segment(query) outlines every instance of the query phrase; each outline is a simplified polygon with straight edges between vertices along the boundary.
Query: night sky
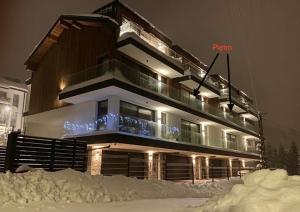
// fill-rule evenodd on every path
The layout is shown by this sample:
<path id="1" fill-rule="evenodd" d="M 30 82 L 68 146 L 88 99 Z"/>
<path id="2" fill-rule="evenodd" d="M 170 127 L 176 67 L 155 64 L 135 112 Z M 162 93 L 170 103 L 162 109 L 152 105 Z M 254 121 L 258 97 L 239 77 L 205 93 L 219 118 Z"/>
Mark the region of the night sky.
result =
<path id="1" fill-rule="evenodd" d="M 231 82 L 255 99 L 260 110 L 265 113 L 265 131 L 268 142 L 288 144 L 292 141 L 300 142 L 300 127 L 299 123 L 300 115 L 300 25 L 300 0 L 246 0 L 242 1 L 234 0 L 147 0 L 123 0 L 127 4 L 151 22 L 158 28 L 166 34 L 177 44 L 186 49 L 209 65 L 216 53 L 212 49 L 212 43 L 233 45 L 233 50 L 230 54 L 231 62 Z M 0 74 L 24 80 L 30 75 L 25 69 L 23 64 L 33 47 L 38 43 L 61 14 L 80 13 L 89 13 L 110 1 L 97 0 L 0 0 L 0 23 L 1 27 L 0 40 L 1 45 L 0 52 Z M 210 73 L 219 73 L 226 77 L 225 53 L 220 56 Z"/>

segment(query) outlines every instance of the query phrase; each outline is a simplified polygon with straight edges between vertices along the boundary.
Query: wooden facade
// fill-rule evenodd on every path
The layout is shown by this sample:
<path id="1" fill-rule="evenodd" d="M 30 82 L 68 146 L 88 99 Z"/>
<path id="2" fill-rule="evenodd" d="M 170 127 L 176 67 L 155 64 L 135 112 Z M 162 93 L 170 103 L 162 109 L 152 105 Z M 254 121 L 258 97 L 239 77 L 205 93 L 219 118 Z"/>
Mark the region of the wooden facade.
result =
<path id="1" fill-rule="evenodd" d="M 101 25 L 103 26 L 97 27 L 86 26 L 80 29 L 72 28 L 65 30 L 60 36 L 55 44 L 51 46 L 51 47 L 43 57 L 37 67 L 32 74 L 32 79 L 31 96 L 34 97 L 30 99 L 29 115 L 34 114 L 64 106 L 67 104 L 59 101 L 58 96 L 59 92 L 65 87 L 67 86 L 65 79 L 72 74 L 82 71 L 89 67 L 95 66 L 97 63 L 97 58 L 102 56 L 104 54 L 111 52 L 114 48 L 116 40 L 116 29 L 106 24 Z"/>

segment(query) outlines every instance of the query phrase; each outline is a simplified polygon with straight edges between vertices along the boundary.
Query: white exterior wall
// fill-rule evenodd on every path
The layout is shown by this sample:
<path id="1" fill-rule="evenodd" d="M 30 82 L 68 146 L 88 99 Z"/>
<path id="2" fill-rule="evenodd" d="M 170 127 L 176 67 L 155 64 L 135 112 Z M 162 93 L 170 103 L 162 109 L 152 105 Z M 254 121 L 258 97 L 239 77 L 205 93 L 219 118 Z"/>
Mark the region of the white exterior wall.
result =
<path id="1" fill-rule="evenodd" d="M 25 117 L 25 127 L 26 125 L 25 134 L 27 135 L 47 137 L 55 138 L 59 138 L 63 137 L 65 133 L 64 126 L 67 122 L 77 123 L 82 125 L 90 123 L 94 123 L 96 119 L 97 103 L 96 101 L 92 102 L 87 102 L 60 108 L 49 111 L 36 114 Z"/>
<path id="2" fill-rule="evenodd" d="M 25 105 L 27 94 L 26 86 L 22 84 L 11 81 L 1 78 L 0 79 L 0 86 L 1 96 L 5 97 L 0 99 L 0 120 L 1 118 L 0 127 L 0 145 L 5 145 L 7 137 L 7 134 L 13 130 L 16 131 L 18 130 L 23 131 L 23 113 L 25 109 Z"/>

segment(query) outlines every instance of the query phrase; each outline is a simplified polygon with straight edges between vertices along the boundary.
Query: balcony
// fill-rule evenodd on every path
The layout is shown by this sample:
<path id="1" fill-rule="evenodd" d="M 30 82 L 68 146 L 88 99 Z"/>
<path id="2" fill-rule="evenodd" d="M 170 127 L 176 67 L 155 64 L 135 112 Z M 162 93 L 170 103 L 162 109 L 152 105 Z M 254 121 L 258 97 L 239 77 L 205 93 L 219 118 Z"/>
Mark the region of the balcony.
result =
<path id="1" fill-rule="evenodd" d="M 206 103 L 195 97 L 191 94 L 188 97 L 182 94 L 182 90 L 165 84 L 160 81 L 148 76 L 133 68 L 117 60 L 113 60 L 109 61 L 106 61 L 99 65 L 69 76 L 65 79 L 65 83 L 67 86 L 60 94 L 60 99 L 63 99 L 65 102 L 74 103 L 78 102 L 78 99 L 73 101 L 71 97 L 65 94 L 72 92 L 80 87 L 106 81 L 110 79 L 116 79 L 130 85 L 161 96 L 164 98 L 168 98 L 168 100 L 175 101 L 185 106 L 219 120 L 225 121 L 230 124 L 254 133 L 256 136 L 258 133 L 258 125 L 249 123 L 238 116 L 214 106 Z M 85 99 L 86 101 L 93 99 Z"/>
<path id="2" fill-rule="evenodd" d="M 120 27 L 120 32 L 118 42 L 119 42 L 119 50 L 147 66 L 168 77 L 171 78 L 179 77 L 183 75 L 189 75 L 193 73 L 197 75 L 202 79 L 206 72 L 201 68 L 197 65 L 182 55 L 175 51 L 162 41 L 156 37 L 152 34 L 147 32 L 140 26 L 132 21 L 124 20 L 122 25 Z M 213 90 L 211 90 L 219 95 L 219 90 L 217 85 L 211 80 L 210 80 L 208 75 L 206 82 L 210 86 L 209 91 L 212 86 Z M 167 57 L 166 58 L 156 57 L 148 51 L 147 46 L 153 47 L 149 50 L 159 54 L 159 53 Z M 131 42 L 124 42 L 130 38 L 134 40 Z M 126 45 L 121 45 L 120 43 L 125 43 Z"/>
<path id="3" fill-rule="evenodd" d="M 194 71 L 191 69 L 189 69 L 185 71 L 185 76 L 179 77 L 173 80 L 184 85 L 192 90 L 198 87 L 202 80 L 205 74 L 199 70 L 198 71 Z M 200 95 L 204 96 L 208 98 L 215 98 L 220 96 L 220 92 L 218 86 L 215 82 L 214 83 L 210 77 L 211 76 L 207 76 L 203 84 L 200 88 Z"/>
<path id="4" fill-rule="evenodd" d="M 144 31 L 142 27 L 132 22 L 128 21 L 124 21 L 124 22 L 120 27 L 120 33 L 118 41 L 118 50 L 129 56 L 134 59 L 156 71 L 170 78 L 178 77 L 183 75 L 182 56 L 178 54 L 170 48 L 163 42 L 150 33 Z"/>
<path id="5" fill-rule="evenodd" d="M 65 122 L 64 127 L 64 137 L 78 137 L 96 135 L 114 132 L 133 135 L 136 136 L 164 140 L 172 142 L 176 142 L 193 145 L 211 148 L 215 148 L 232 151 L 245 152 L 249 152 L 244 149 L 237 149 L 237 146 L 228 145 L 224 139 L 220 139 L 217 143 L 221 144 L 217 146 L 207 145 L 207 140 L 208 140 L 204 134 L 190 131 L 184 131 L 179 129 L 179 128 L 161 124 L 155 122 L 134 117 L 130 116 L 123 115 L 107 114 L 98 119 L 93 122 Z M 250 152 L 256 154 L 258 152 Z"/>
<path id="6" fill-rule="evenodd" d="M 251 102 L 248 101 L 239 94 L 234 90 L 231 90 L 232 99 L 235 104 L 235 107 L 232 109 L 236 112 L 242 114 L 242 116 L 243 118 L 245 114 L 247 114 L 246 116 L 252 120 L 256 121 L 258 120 L 257 115 L 258 117 L 258 113 L 257 111 Z M 220 97 L 221 105 L 225 105 L 229 104 L 229 99 L 228 88 L 226 89 L 221 89 L 221 95 Z"/>

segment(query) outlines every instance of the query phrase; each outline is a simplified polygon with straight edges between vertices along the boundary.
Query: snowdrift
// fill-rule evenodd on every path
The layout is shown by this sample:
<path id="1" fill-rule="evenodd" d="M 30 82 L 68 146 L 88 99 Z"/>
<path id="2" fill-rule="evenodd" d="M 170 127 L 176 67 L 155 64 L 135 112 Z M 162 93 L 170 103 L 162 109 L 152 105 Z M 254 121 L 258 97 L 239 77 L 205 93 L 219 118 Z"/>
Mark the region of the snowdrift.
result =
<path id="1" fill-rule="evenodd" d="M 268 170 L 260 170 L 248 175 L 244 179 L 244 184 L 235 185 L 229 193 L 221 197 L 213 198 L 207 202 L 201 207 L 195 210 L 197 212 L 267 212 L 300 212 L 300 176 L 288 176 L 286 170 L 276 170 L 272 171 Z"/>
<path id="2" fill-rule="evenodd" d="M 34 170 L 24 173 L 15 174 L 8 172 L 4 174 L 0 174 L 0 205 L 15 204 L 21 204 L 32 203 L 41 201 L 52 202 L 75 203 L 93 203 L 117 201 L 122 201 L 140 199 L 147 199 L 193 197 L 202 197 L 206 198 L 216 193 L 226 192 L 231 188 L 232 184 L 225 181 L 213 184 L 207 183 L 200 185 L 193 185 L 189 183 L 175 183 L 166 181 L 150 180 L 140 180 L 132 178 L 128 178 L 123 176 L 92 176 L 88 174 L 75 171 L 71 169 L 55 172 L 48 172 L 41 170 Z"/>

